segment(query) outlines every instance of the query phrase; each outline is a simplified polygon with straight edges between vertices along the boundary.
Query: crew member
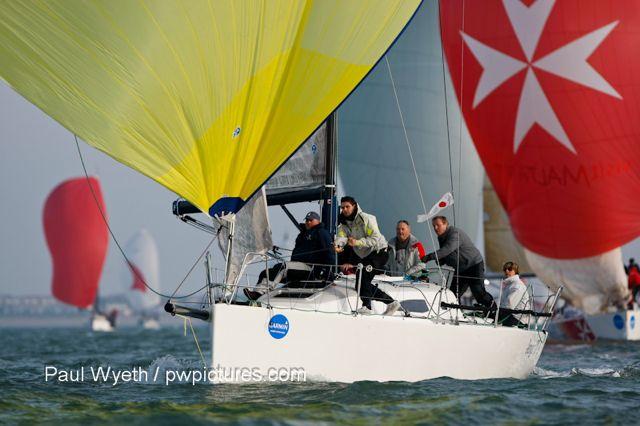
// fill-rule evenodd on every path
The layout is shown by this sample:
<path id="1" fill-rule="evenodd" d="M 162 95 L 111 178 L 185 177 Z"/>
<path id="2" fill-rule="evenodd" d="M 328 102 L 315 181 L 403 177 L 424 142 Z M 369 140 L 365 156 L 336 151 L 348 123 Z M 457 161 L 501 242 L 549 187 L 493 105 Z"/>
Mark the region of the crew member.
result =
<path id="1" fill-rule="evenodd" d="M 411 232 L 410 224 L 405 220 L 401 220 L 397 222 L 396 231 L 396 236 L 389 241 L 389 257 L 386 268 L 388 275 L 395 276 L 406 276 L 409 280 L 418 276 L 426 266 L 420 259 L 425 256 L 425 251 L 422 245 L 418 240 Z"/>
<path id="2" fill-rule="evenodd" d="M 519 277 L 519 267 L 517 263 L 509 261 L 503 264 L 503 271 L 506 277 L 502 282 L 502 286 L 500 302 L 500 308 L 516 310 L 526 310 L 529 306 L 529 299 L 526 286 Z M 522 326 L 521 320 L 523 314 L 504 313 L 500 312 L 499 317 L 499 321 L 506 326 Z"/>
<path id="3" fill-rule="evenodd" d="M 311 270 L 286 269 L 286 278 L 289 287 L 302 287 L 301 281 L 319 280 L 326 281 L 331 279 L 331 265 L 335 265 L 335 254 L 333 248 L 331 236 L 322 223 L 318 213 L 310 210 L 305 217 L 304 224 L 300 226 L 301 230 L 296 239 L 291 258 L 291 262 L 301 262 L 307 264 Z M 278 275 L 286 266 L 282 263 L 278 263 L 269 269 L 269 281 L 275 280 Z M 249 300 L 257 300 L 264 292 L 245 288 L 244 292 Z M 260 274 L 256 288 L 269 286 L 263 284 L 267 275 L 264 269 Z"/>
<path id="4" fill-rule="evenodd" d="M 371 282 L 377 271 L 382 271 L 388 259 L 388 246 L 386 240 L 379 230 L 375 216 L 363 212 L 353 197 L 347 196 L 341 198 L 339 223 L 335 245 L 342 271 L 346 273 L 357 264 L 364 265 L 361 273 L 357 273 L 358 280 L 362 277 L 359 285 L 361 298 L 363 305 L 357 312 L 362 313 L 371 313 L 371 300 L 380 301 L 388 305 L 383 315 L 392 315 L 401 307 L 400 303 L 375 286 Z"/>
<path id="5" fill-rule="evenodd" d="M 494 303 L 492 296 L 484 288 L 484 263 L 481 253 L 473 244 L 470 238 L 461 230 L 449 224 L 446 216 L 437 216 L 432 219 L 433 229 L 437 235 L 440 248 L 436 251 L 428 254 L 421 259 L 424 263 L 437 259 L 439 263 L 447 265 L 455 269 L 455 275 L 450 288 L 459 299 L 469 286 L 474 297 L 479 304 L 489 309 Z"/>

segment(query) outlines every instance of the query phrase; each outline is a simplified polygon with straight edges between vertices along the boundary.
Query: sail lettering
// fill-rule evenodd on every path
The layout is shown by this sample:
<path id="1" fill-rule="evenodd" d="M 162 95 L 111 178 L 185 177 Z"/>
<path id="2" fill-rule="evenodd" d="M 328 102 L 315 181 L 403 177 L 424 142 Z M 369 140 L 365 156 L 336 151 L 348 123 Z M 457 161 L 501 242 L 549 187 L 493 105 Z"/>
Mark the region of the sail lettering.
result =
<path id="1" fill-rule="evenodd" d="M 533 183 L 540 186 L 555 186 L 582 185 L 590 188 L 597 181 L 601 179 L 611 178 L 630 173 L 631 169 L 629 162 L 624 162 L 610 163 L 608 164 L 600 163 L 588 166 L 583 164 L 576 167 L 564 166 L 560 167 L 550 166 L 529 166 L 523 167 L 517 172 L 518 180 L 522 183 Z"/>

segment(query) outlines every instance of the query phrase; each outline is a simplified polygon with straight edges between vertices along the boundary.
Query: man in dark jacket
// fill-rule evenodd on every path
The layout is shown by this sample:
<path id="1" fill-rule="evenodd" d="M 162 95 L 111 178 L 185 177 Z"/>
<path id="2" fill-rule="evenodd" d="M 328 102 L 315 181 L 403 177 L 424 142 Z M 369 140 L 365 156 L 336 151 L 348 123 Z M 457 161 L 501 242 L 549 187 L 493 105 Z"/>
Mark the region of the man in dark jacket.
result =
<path id="1" fill-rule="evenodd" d="M 450 289 L 460 298 L 469 286 L 474 297 L 479 304 L 489 308 L 494 303 L 493 298 L 484 288 L 484 263 L 481 253 L 473 244 L 471 240 L 462 230 L 449 225 L 446 216 L 437 216 L 432 219 L 433 228 L 437 235 L 440 248 L 436 251 L 428 254 L 421 259 L 425 263 L 431 260 L 438 260 L 440 264 L 445 264 L 455 269 L 455 275 Z"/>
<path id="2" fill-rule="evenodd" d="M 309 265 L 310 270 L 287 269 L 286 276 L 287 286 L 292 288 L 305 286 L 301 281 L 321 280 L 326 281 L 332 279 L 331 266 L 335 264 L 335 255 L 331 236 L 322 223 L 318 213 L 311 211 L 305 217 L 305 223 L 300 225 L 301 231 L 297 237 L 291 258 L 291 262 L 300 262 Z M 279 263 L 268 269 L 269 281 L 274 280 L 285 266 L 283 263 Z M 261 296 L 262 292 L 245 288 L 244 292 L 248 299 L 255 300 Z M 258 285 L 266 278 L 266 271 L 262 270 L 258 279 Z"/>
<path id="3" fill-rule="evenodd" d="M 304 229 L 297 236 L 292 254 L 291 260 L 312 265 L 312 275 L 314 279 L 327 279 L 331 268 L 329 265 L 335 265 L 335 255 L 331 236 L 324 226 L 320 221 L 320 217 L 318 213 L 311 211 L 305 217 Z"/>

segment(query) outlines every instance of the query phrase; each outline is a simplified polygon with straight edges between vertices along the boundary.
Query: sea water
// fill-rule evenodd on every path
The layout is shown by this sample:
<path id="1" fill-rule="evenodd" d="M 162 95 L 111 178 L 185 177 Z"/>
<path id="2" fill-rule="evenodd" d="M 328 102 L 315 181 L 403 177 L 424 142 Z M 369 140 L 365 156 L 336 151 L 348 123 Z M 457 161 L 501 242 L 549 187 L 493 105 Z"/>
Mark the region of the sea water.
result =
<path id="1" fill-rule="evenodd" d="M 176 379 L 169 383 L 162 379 L 167 371 L 202 371 L 203 362 L 190 330 L 185 335 L 182 328 L 173 327 L 155 331 L 131 328 L 109 333 L 93 333 L 77 328 L 23 329 L 0 329 L 0 424 L 50 422 L 69 424 L 111 423 L 116 424 L 197 424 L 215 421 L 249 424 L 349 423 L 508 424 L 640 424 L 640 342 L 598 342 L 592 345 L 547 344 L 536 370 L 525 380 L 504 380 L 461 381 L 444 378 L 416 383 L 392 382 L 388 383 L 362 382 L 347 384 L 301 382 L 215 385 Z M 207 328 L 195 328 L 206 363 L 210 341 Z M 403 354 L 399 351 L 394 358 L 386 360 L 389 369 L 402 362 Z M 469 347 L 467 362 L 475 363 L 473 347 Z M 69 373 L 63 381 L 60 376 L 63 371 Z M 152 380 L 155 372 L 161 379 Z"/>

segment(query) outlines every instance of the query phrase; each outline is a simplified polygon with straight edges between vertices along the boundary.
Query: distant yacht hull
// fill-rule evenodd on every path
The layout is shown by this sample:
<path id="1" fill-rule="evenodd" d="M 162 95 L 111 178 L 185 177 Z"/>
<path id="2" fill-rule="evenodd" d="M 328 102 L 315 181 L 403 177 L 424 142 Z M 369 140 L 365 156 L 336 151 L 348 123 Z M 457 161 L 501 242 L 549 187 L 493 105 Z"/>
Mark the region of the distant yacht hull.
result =
<path id="1" fill-rule="evenodd" d="M 561 334 L 564 340 L 587 342 L 591 342 L 595 341 L 597 337 L 590 326 L 588 322 L 583 315 L 567 318 L 562 318 L 554 319 L 551 324 L 557 328 Z"/>
<path id="2" fill-rule="evenodd" d="M 357 315 L 303 311 L 294 309 L 241 306 L 221 303 L 214 306 L 213 327 L 212 368 L 222 369 L 224 376 L 213 381 L 242 381 L 238 371 L 248 369 L 260 371 L 264 377 L 286 369 L 303 369 L 306 380 L 339 382 L 372 381 L 402 381 L 413 382 L 440 377 L 462 379 L 525 378 L 532 372 L 540 356 L 547 337 L 546 332 L 468 323 L 459 324 L 426 318 L 412 318 L 401 316 Z M 282 325 L 286 319 L 286 326 L 273 327 L 272 319 L 278 314 Z"/>
<path id="3" fill-rule="evenodd" d="M 150 330 L 159 330 L 160 326 L 159 322 L 155 319 L 151 318 L 145 318 L 147 319 L 142 319 L 140 323 L 143 329 Z"/>
<path id="4" fill-rule="evenodd" d="M 637 306 L 631 310 L 619 311 L 594 315 L 586 315 L 586 318 L 592 330 L 599 339 L 623 340 L 640 340 L 640 310 Z"/>
<path id="5" fill-rule="evenodd" d="M 91 319 L 90 325 L 92 331 L 97 332 L 113 332 L 114 328 L 111 323 L 107 318 L 107 317 L 101 314 L 94 314 Z"/>

